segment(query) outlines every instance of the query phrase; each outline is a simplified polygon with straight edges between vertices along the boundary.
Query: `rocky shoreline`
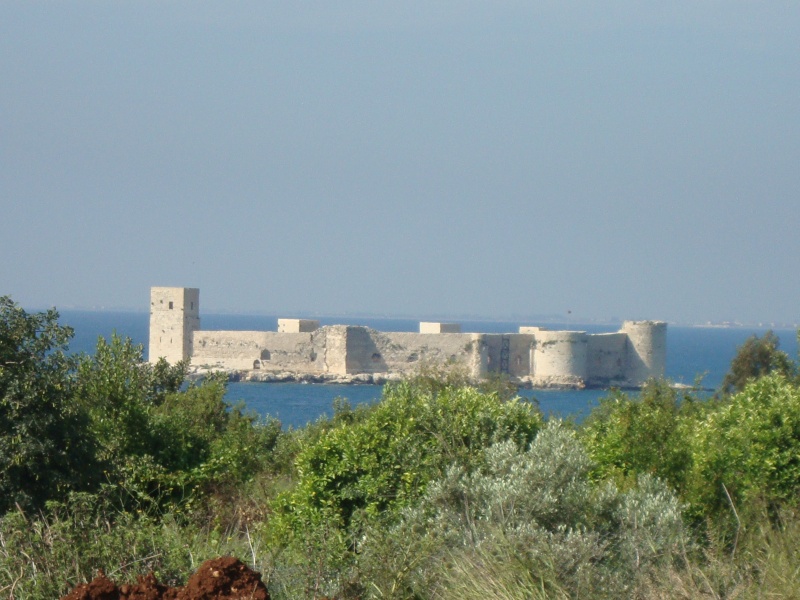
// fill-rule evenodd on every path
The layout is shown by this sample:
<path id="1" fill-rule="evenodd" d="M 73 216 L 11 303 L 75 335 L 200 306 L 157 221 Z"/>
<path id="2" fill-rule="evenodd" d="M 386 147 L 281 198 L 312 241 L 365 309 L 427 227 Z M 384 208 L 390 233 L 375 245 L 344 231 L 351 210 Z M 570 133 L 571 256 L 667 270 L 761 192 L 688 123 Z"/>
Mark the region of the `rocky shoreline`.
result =
<path id="1" fill-rule="evenodd" d="M 406 379 L 409 375 L 396 373 L 381 373 L 335 374 L 321 373 L 315 374 L 284 371 L 240 370 L 231 370 L 207 368 L 195 368 L 187 375 L 191 379 L 198 380 L 210 374 L 222 372 L 226 373 L 230 382 L 284 383 L 313 384 L 366 385 L 381 385 Z M 548 389 L 567 390 L 600 389 L 588 386 L 581 380 L 577 378 L 553 378 L 544 381 L 538 380 L 534 386 L 532 378 L 511 378 L 512 382 L 522 389 Z M 613 386 L 619 389 L 639 389 L 625 386 Z"/>
<path id="2" fill-rule="evenodd" d="M 226 373 L 229 382 L 282 383 L 309 384 L 368 385 L 383 385 L 405 379 L 409 375 L 390 373 L 364 373 L 343 375 L 298 373 L 286 371 L 276 372 L 268 372 L 257 370 L 232 370 L 201 368 L 193 368 L 187 377 L 192 380 L 199 380 L 213 373 Z M 603 386 L 587 386 L 583 381 L 576 379 L 553 378 L 545 381 L 539 380 L 534 384 L 531 378 L 510 378 L 521 389 L 558 390 L 614 389 L 630 391 L 640 390 L 642 387 L 613 383 Z M 691 385 L 679 383 L 670 383 L 671 387 L 678 390 L 686 390 L 690 389 L 707 392 L 714 392 L 712 388 L 697 388 Z"/>

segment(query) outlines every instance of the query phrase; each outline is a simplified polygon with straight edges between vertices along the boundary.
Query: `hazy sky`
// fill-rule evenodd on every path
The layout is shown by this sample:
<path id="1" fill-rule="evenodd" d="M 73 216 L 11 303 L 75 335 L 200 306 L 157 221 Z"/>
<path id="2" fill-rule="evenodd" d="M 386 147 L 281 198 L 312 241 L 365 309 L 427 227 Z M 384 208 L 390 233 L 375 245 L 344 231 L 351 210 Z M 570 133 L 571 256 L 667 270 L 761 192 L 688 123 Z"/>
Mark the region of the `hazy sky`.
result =
<path id="1" fill-rule="evenodd" d="M 146 311 L 151 285 L 200 287 L 203 310 L 267 311 L 283 315 L 358 313 L 503 317 L 543 314 L 698 321 L 731 319 L 797 322 L 800 311 L 800 1 L 669 2 L 469 1 L 41 2 L 0 2 L 0 291 L 27 307 L 123 307 Z"/>

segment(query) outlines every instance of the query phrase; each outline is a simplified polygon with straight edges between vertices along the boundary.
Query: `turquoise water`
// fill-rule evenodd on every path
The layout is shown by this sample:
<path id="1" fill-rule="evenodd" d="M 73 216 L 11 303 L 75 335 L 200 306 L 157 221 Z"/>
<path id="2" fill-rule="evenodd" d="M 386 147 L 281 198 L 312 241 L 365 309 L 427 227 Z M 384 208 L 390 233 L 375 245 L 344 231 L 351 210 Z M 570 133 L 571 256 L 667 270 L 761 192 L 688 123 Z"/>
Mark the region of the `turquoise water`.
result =
<path id="1" fill-rule="evenodd" d="M 299 427 L 330 412 L 334 397 L 346 397 L 353 405 L 379 400 L 382 386 L 359 386 L 274 383 L 230 383 L 226 399 L 232 402 L 242 401 L 249 410 L 279 418 L 285 426 Z M 667 379 L 691 385 L 701 376 L 704 387 L 715 388 L 720 385 L 738 346 L 753 334 L 762 335 L 766 329 L 726 328 L 699 328 L 669 326 L 667 337 Z M 73 351 L 92 353 L 99 336 L 109 338 L 113 331 L 147 347 L 149 314 L 145 313 L 113 312 L 62 311 L 60 323 L 74 327 L 75 335 L 70 346 Z M 536 398 L 544 414 L 581 419 L 607 392 L 600 390 L 521 390 L 521 396 Z M 277 330 L 277 317 L 257 315 L 211 315 L 202 315 L 202 327 L 208 330 Z M 320 318 L 321 324 L 361 324 L 385 331 L 416 331 L 419 321 L 406 319 L 373 319 Z M 462 321 L 463 331 L 490 332 L 514 332 L 521 325 L 531 323 Z M 793 358 L 797 356 L 796 331 L 775 331 L 781 341 L 781 347 Z M 592 332 L 611 331 L 617 328 L 594 325 L 548 324 L 550 328 L 578 329 Z"/>

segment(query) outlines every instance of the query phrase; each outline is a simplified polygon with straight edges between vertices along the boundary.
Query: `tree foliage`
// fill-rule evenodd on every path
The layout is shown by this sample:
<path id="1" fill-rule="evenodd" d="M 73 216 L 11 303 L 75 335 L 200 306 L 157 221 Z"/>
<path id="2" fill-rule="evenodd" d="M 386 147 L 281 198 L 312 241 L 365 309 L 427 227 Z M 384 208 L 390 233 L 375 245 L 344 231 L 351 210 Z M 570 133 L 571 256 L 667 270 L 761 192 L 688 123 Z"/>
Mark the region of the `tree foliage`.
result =
<path id="1" fill-rule="evenodd" d="M 745 388 L 695 422 L 692 428 L 691 446 L 693 462 L 688 498 L 698 513 L 707 515 L 731 510 L 731 506 L 760 500 L 772 505 L 795 502 L 800 489 L 800 387 L 778 374 L 772 374 L 750 382 Z"/>
<path id="2" fill-rule="evenodd" d="M 683 489 L 688 470 L 691 464 L 691 455 L 688 443 L 688 435 L 694 415 L 702 409 L 690 394 L 680 394 L 664 380 L 650 380 L 637 395 L 613 391 L 589 416 L 582 427 L 582 438 L 590 455 L 596 463 L 596 473 L 599 478 L 612 478 L 624 485 L 624 479 L 636 480 L 640 474 L 650 474 L 668 482 L 677 490 Z"/>
<path id="3" fill-rule="evenodd" d="M 193 506 L 196 495 L 228 483 L 244 481 L 265 464 L 280 432 L 278 421 L 263 421 L 254 415 L 245 414 L 241 406 L 232 407 L 225 401 L 226 379 L 225 375 L 209 376 L 198 384 L 192 383 L 182 390 L 187 366 L 183 362 L 172 366 L 161 360 L 153 366 L 143 360 L 143 347 L 114 335 L 109 342 L 100 337 L 95 355 L 82 357 L 77 372 L 76 397 L 90 416 L 90 431 L 96 440 L 106 482 L 119 488 L 119 496 L 124 504 L 143 509 L 162 510 L 175 502 Z"/>
<path id="4" fill-rule="evenodd" d="M 300 452 L 297 461 L 299 477 L 297 488 L 287 499 L 288 513 L 299 516 L 326 510 L 347 527 L 357 510 L 373 515 L 398 509 L 419 496 L 429 481 L 455 463 L 471 469 L 481 457 L 483 449 L 495 442 L 508 439 L 523 447 L 529 444 L 542 424 L 542 418 L 537 408 L 521 400 L 503 402 L 494 394 L 485 394 L 471 387 L 445 387 L 435 390 L 408 382 L 387 387 L 381 402 L 359 421 L 331 429 Z"/>
<path id="5" fill-rule="evenodd" d="M 630 597 L 638 582 L 655 568 L 677 559 L 687 538 L 676 497 L 660 481 L 648 476 L 640 477 L 637 486 L 621 494 L 613 485 L 596 485 L 591 479 L 592 463 L 574 432 L 557 421 L 551 421 L 541 430 L 529 448 L 520 448 L 510 442 L 501 442 L 485 449 L 481 467 L 471 472 L 455 466 L 430 483 L 419 504 L 403 512 L 403 519 L 387 532 L 367 536 L 358 558 L 379 590 L 378 597 L 508 598 L 563 597 Z"/>
<path id="6" fill-rule="evenodd" d="M 645 474 L 657 476 L 671 485 L 688 505 L 691 517 L 699 521 L 708 519 L 726 521 L 739 519 L 742 506 L 756 506 L 763 502 L 774 511 L 781 507 L 793 507 L 800 489 L 800 388 L 795 381 L 775 373 L 749 380 L 742 391 L 722 399 L 699 400 L 690 393 L 680 394 L 663 382 L 652 382 L 642 390 L 640 398 L 617 393 L 602 401 L 585 422 L 580 435 L 590 456 L 596 461 L 595 476 L 599 479 L 611 479 L 623 484 Z"/>
<path id="7" fill-rule="evenodd" d="M 93 441 L 87 434 L 87 414 L 72 402 L 74 380 L 72 376 L 73 361 L 66 352 L 72 329 L 58 325 L 58 313 L 54 310 L 30 315 L 7 297 L 0 297 L 0 514 L 16 504 L 27 510 L 40 509 L 46 500 L 68 491 L 86 488 L 93 475 Z"/>
<path id="8" fill-rule="evenodd" d="M 107 463 L 132 455 L 138 456 L 149 453 L 154 443 L 154 432 L 150 424 L 152 409 L 161 404 L 168 393 L 177 391 L 185 378 L 185 365 L 181 363 L 171 368 L 163 359 L 156 368 L 143 360 L 143 346 L 134 344 L 130 339 L 113 334 L 110 341 L 99 337 L 94 355 L 83 356 L 78 363 L 75 398 L 90 416 L 91 431 L 100 445 L 99 458 Z"/>
<path id="9" fill-rule="evenodd" d="M 41 510 L 48 500 L 61 498 L 70 491 L 99 491 L 118 498 L 122 506 L 160 510 L 222 485 L 245 481 L 268 462 L 269 454 L 281 433 L 278 421 L 263 421 L 225 403 L 225 378 L 214 377 L 184 390 L 186 364 L 169 365 L 163 360 L 154 365 L 144 362 L 142 347 L 114 334 L 109 341 L 99 338 L 94 355 L 74 356 L 67 352 L 72 329 L 59 325 L 56 310 L 30 315 L 5 297 L 0 298 L 0 515 L 16 505 L 25 510 Z"/>
<path id="10" fill-rule="evenodd" d="M 788 355 L 779 349 L 780 342 L 778 336 L 771 331 L 767 331 L 761 338 L 755 335 L 750 337 L 739 347 L 722 384 L 722 393 L 729 394 L 743 390 L 749 381 L 772 373 L 776 373 L 790 379 L 797 375 L 797 367 Z"/>

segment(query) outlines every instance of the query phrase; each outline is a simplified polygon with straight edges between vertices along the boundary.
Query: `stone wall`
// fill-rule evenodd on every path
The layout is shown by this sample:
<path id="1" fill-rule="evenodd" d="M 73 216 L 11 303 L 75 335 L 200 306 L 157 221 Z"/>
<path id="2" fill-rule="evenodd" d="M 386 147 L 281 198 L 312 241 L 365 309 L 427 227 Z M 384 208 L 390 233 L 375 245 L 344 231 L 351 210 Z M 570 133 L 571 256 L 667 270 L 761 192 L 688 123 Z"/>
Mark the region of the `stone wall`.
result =
<path id="1" fill-rule="evenodd" d="M 363 372 L 378 373 L 408 374 L 418 371 L 421 365 L 440 365 L 448 363 L 458 363 L 464 365 L 473 374 L 480 368 L 480 353 L 479 334 L 442 333 L 433 335 L 401 332 L 380 332 L 369 329 L 370 342 L 356 351 L 360 361 L 353 364 L 354 372 L 362 368 Z M 348 346 L 348 354 L 352 351 Z"/>
<path id="2" fill-rule="evenodd" d="M 531 371 L 531 347 L 534 341 L 535 337 L 529 334 L 510 334 L 480 334 L 482 343 L 485 348 L 485 363 L 484 373 L 503 373 L 519 379 L 529 378 Z"/>
<path id="3" fill-rule="evenodd" d="M 325 360 L 324 365 L 327 373 L 335 375 L 343 376 L 347 374 L 347 326 L 338 325 L 321 328 L 318 334 L 323 335 L 326 342 L 325 351 Z"/>
<path id="4" fill-rule="evenodd" d="M 245 331 L 196 331 L 193 337 L 194 352 L 191 359 L 192 366 L 206 370 L 214 369 L 229 370 L 252 370 L 278 372 L 295 371 L 313 373 L 326 373 L 325 356 L 327 346 L 324 333 L 288 333 Z"/>
<path id="5" fill-rule="evenodd" d="M 203 370 L 219 369 L 240 371 L 283 372 L 317 375 L 327 374 L 340 376 L 362 374 L 402 375 L 417 372 L 421 366 L 454 363 L 463 364 L 474 377 L 486 373 L 486 364 L 481 358 L 483 334 L 439 334 L 432 336 L 401 332 L 381 332 L 365 327 L 336 325 L 323 327 L 311 333 L 290 333 L 243 331 L 196 331 L 193 338 L 194 351 L 191 362 L 193 367 Z"/>
<path id="6" fill-rule="evenodd" d="M 600 387 L 623 386 L 627 385 L 625 370 L 627 362 L 627 334 L 618 332 L 614 333 L 594 334 L 588 336 L 587 355 L 587 385 L 594 387 Z"/>
<path id="7" fill-rule="evenodd" d="M 162 356 L 173 362 L 191 357 L 191 366 L 199 371 L 217 370 L 245 372 L 260 379 L 267 374 L 282 374 L 288 377 L 318 377 L 322 380 L 349 380 L 362 375 L 369 381 L 372 375 L 401 376 L 418 372 L 421 367 L 455 363 L 463 365 L 474 378 L 493 373 L 504 373 L 520 382 L 539 387 L 576 387 L 641 386 L 649 377 L 663 377 L 666 363 L 666 323 L 653 321 L 626 321 L 618 333 L 588 334 L 582 331 L 551 331 L 537 327 L 521 327 L 518 333 L 498 334 L 442 332 L 447 324 L 421 324 L 421 330 L 439 329 L 439 333 L 382 332 L 360 326 L 338 325 L 319 327 L 317 321 L 297 319 L 280 319 L 278 332 L 236 331 L 199 331 L 199 290 L 190 288 L 153 288 L 151 292 L 150 358 L 153 362 Z"/>

